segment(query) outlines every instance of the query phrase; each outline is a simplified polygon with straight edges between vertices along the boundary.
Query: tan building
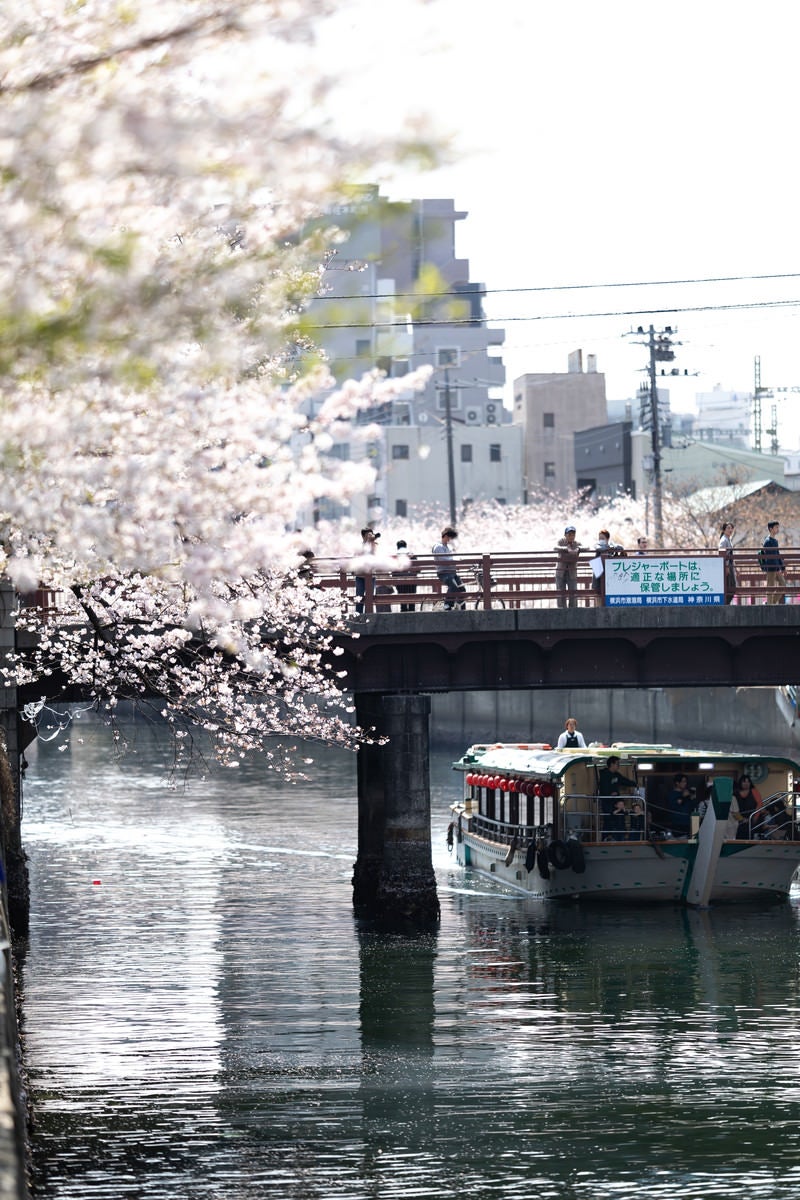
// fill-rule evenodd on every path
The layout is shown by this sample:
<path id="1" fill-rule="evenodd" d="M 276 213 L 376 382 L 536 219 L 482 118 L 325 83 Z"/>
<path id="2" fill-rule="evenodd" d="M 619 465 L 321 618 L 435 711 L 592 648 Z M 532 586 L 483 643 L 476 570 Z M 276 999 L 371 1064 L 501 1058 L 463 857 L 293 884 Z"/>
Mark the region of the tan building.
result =
<path id="1" fill-rule="evenodd" d="M 580 350 L 569 355 L 568 371 L 564 373 L 528 373 L 514 380 L 514 399 L 513 422 L 523 428 L 524 493 L 526 499 L 543 489 L 563 496 L 574 491 L 577 485 L 574 450 L 574 432 L 607 424 L 607 410 L 605 376 L 597 371 L 595 355 L 586 355 L 587 370 L 583 370 L 583 356 Z"/>

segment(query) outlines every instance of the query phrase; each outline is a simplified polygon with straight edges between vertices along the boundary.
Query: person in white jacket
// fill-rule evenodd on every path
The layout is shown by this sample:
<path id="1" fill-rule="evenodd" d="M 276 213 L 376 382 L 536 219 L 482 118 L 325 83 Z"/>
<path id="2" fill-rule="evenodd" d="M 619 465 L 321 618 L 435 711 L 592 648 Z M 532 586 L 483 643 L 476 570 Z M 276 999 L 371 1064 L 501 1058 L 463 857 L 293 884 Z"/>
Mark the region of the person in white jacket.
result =
<path id="1" fill-rule="evenodd" d="M 585 748 L 586 744 L 583 734 L 577 730 L 577 720 L 573 717 L 568 717 L 565 723 L 565 730 L 560 735 L 557 742 L 557 748 Z"/>

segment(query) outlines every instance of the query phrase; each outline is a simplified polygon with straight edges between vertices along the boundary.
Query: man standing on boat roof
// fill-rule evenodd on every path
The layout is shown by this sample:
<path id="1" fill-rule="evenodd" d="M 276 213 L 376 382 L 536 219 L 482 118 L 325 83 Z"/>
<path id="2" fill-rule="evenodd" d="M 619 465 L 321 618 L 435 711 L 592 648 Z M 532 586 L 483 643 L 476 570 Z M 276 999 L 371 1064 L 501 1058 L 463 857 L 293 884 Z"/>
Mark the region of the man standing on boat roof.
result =
<path id="1" fill-rule="evenodd" d="M 565 724 L 565 730 L 559 736 L 557 742 L 557 749 L 565 748 L 586 748 L 586 743 L 583 734 L 577 730 L 577 720 L 573 717 L 567 717 Z"/>

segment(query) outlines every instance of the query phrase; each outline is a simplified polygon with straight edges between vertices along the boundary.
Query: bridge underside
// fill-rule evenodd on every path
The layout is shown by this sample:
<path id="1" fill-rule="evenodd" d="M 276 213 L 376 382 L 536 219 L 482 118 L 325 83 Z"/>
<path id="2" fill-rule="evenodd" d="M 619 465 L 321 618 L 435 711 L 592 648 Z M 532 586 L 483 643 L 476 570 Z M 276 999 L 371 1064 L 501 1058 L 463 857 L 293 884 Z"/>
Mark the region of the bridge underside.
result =
<path id="1" fill-rule="evenodd" d="M 332 660 L 337 671 L 346 671 L 346 687 L 356 692 L 430 692 L 533 688 L 697 686 L 776 686 L 800 680 L 800 614 L 791 605 L 741 608 L 676 610 L 658 609 L 527 611 L 488 613 L 377 614 L 352 625 L 353 632 L 336 638 L 342 654 Z"/>

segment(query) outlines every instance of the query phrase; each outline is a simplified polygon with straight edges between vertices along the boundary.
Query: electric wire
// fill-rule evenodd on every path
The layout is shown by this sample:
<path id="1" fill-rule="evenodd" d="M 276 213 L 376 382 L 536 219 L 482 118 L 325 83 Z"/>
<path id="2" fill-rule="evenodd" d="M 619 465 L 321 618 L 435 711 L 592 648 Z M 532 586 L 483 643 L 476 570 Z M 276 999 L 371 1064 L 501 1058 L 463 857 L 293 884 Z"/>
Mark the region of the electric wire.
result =
<path id="1" fill-rule="evenodd" d="M 473 316 L 417 319 L 410 322 L 405 318 L 394 321 L 348 321 L 337 323 L 305 322 L 306 327 L 316 329 L 371 329 L 406 328 L 411 323 L 419 327 L 450 327 L 484 325 L 488 323 L 505 325 L 511 323 L 630 317 L 658 316 L 682 313 L 720 312 L 777 309 L 800 307 L 800 299 L 742 302 L 741 303 L 670 306 L 663 308 L 627 309 L 562 313 L 549 313 L 523 316 L 485 317 L 477 318 Z"/>
<path id="2" fill-rule="evenodd" d="M 400 292 L 389 295 L 373 293 L 361 293 L 351 296 L 332 294 L 315 296 L 315 300 L 372 299 L 381 300 L 413 299 L 418 300 L 456 297 L 463 300 L 473 295 L 526 294 L 588 290 L 697 285 L 706 284 L 800 279 L 800 273 L 735 275 L 720 277 L 704 277 L 664 280 L 644 280 L 515 287 L 500 287 L 488 288 L 477 285 L 471 285 L 474 290 L 445 290 L 433 292 Z"/>

